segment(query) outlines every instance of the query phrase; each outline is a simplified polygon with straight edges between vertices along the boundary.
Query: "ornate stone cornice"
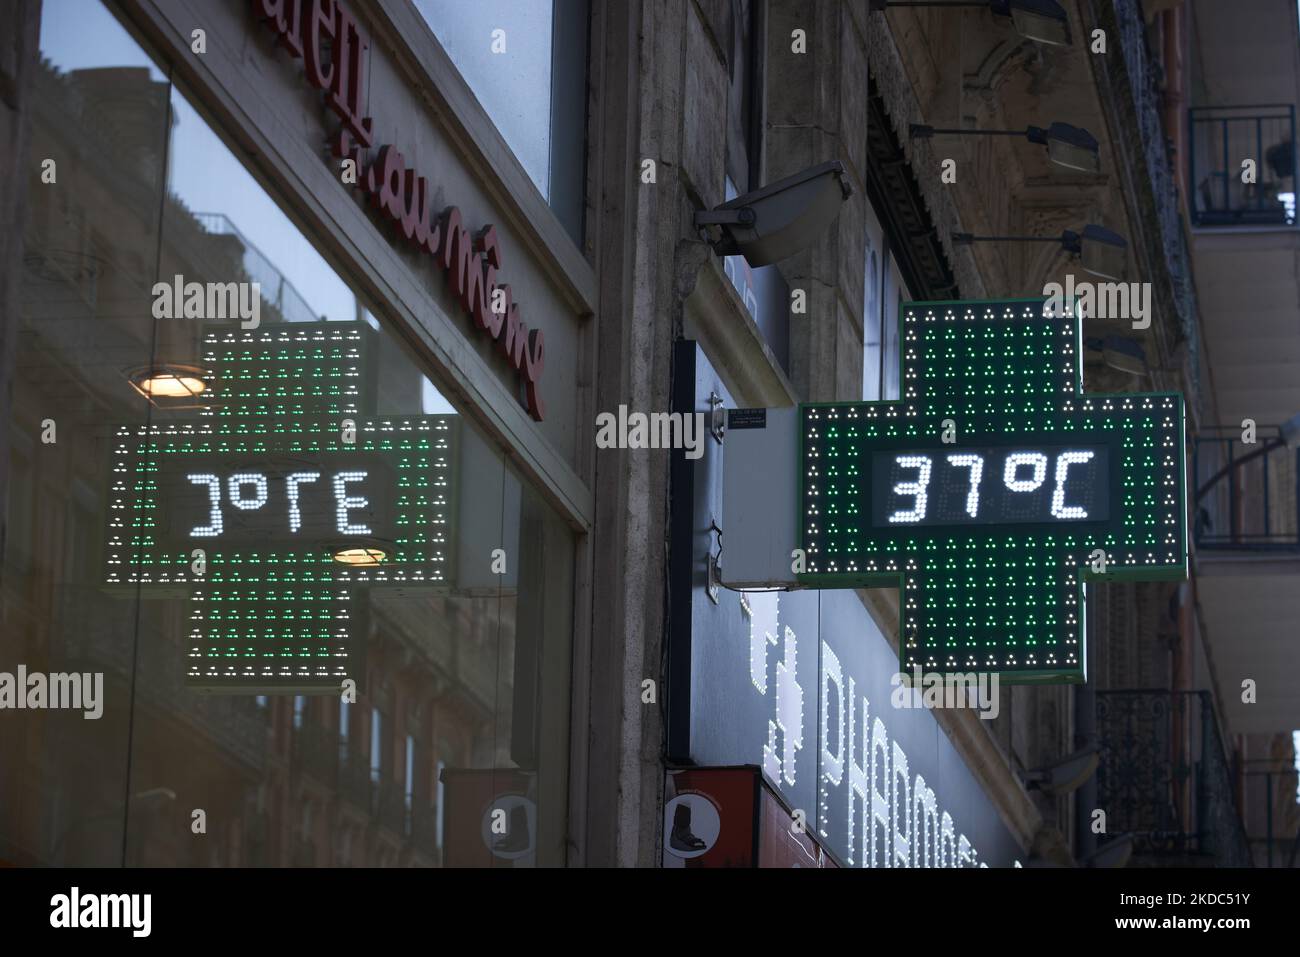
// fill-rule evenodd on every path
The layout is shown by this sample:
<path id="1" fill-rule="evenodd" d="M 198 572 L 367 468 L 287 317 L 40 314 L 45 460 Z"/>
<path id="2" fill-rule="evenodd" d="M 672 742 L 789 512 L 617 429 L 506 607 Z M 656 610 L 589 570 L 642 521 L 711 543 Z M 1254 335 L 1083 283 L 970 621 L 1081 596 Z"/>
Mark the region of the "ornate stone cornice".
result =
<path id="1" fill-rule="evenodd" d="M 917 299 L 949 300 L 961 298 L 959 286 L 934 222 L 931 218 L 917 180 L 907 160 L 874 80 L 868 84 L 867 191 L 885 229 L 897 243 L 892 250 L 905 280 Z"/>
<path id="2" fill-rule="evenodd" d="M 915 196 L 926 216 L 939 252 L 938 258 L 947 265 L 962 297 L 981 298 L 985 293 L 985 281 L 969 248 L 953 250 L 948 233 L 963 230 L 960 214 L 946 186 L 940 184 L 937 176 L 918 181 L 910 171 L 917 163 L 930 161 L 932 152 L 926 141 L 904 142 L 900 133 L 912 122 L 920 122 L 924 119 L 910 78 L 903 63 L 894 35 L 882 13 L 858 13 L 862 20 L 873 99 L 878 101 L 880 111 L 871 109 L 868 139 L 869 169 L 876 161 L 870 157 L 877 141 L 886 140 L 895 149 L 894 155 L 911 166 L 903 167 L 903 172 L 914 184 L 905 190 Z M 924 288 L 915 290 L 916 298 L 932 298 Z"/>

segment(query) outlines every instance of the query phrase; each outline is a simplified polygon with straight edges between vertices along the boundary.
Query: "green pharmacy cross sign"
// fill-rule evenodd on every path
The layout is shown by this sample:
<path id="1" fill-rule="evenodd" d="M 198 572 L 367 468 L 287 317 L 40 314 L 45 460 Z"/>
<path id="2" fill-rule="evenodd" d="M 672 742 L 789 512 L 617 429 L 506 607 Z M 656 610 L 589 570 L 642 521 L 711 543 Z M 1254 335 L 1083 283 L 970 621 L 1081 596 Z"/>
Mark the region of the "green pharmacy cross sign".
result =
<path id="1" fill-rule="evenodd" d="M 897 584 L 901 587 L 900 656 L 903 672 L 993 672 L 1012 682 L 1085 681 L 1083 583 L 1089 579 L 1181 579 L 1187 574 L 1183 399 L 1179 394 L 1084 395 L 1081 387 L 1081 322 L 1070 307 L 1038 299 L 994 302 L 918 302 L 901 307 L 902 398 L 888 402 L 809 403 L 800 407 L 801 479 L 798 528 L 806 563 L 800 582 L 817 588 Z"/>
<path id="2" fill-rule="evenodd" d="M 359 681 L 364 656 L 357 653 L 355 632 L 366 603 L 356 601 L 358 591 L 372 587 L 423 587 L 448 583 L 454 465 L 457 445 L 456 416 L 369 416 L 376 378 L 367 360 L 368 328 L 355 323 L 321 323 L 213 331 L 204 338 L 205 387 L 180 416 L 158 413 L 149 424 L 119 427 L 115 433 L 107 555 L 107 583 L 143 586 L 142 595 L 190 595 L 186 680 L 196 690 L 244 692 L 335 691 L 347 677 Z"/>

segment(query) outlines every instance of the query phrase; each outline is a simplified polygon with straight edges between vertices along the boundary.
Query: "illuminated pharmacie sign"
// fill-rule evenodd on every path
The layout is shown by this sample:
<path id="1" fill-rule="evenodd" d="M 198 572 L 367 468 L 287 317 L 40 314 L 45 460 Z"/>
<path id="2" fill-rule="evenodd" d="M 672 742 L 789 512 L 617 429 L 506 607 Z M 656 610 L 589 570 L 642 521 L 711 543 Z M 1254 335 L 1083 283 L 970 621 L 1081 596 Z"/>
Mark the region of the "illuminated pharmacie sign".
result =
<path id="1" fill-rule="evenodd" d="M 1005 302 L 912 303 L 902 306 L 902 399 L 888 402 L 816 403 L 800 407 L 801 473 L 798 537 L 807 562 L 798 581 L 818 588 L 901 583 L 902 671 L 998 671 L 1006 680 L 1084 680 L 1082 579 L 1178 579 L 1187 570 L 1183 402 L 1180 394 L 1083 395 L 1080 319 L 1041 300 Z"/>
<path id="2" fill-rule="evenodd" d="M 523 403 L 532 418 L 541 422 L 546 411 L 538 388 L 545 364 L 544 334 L 524 324 L 509 284 L 497 282 L 504 260 L 494 226 L 487 225 L 472 235 L 458 208 L 450 205 L 434 218 L 429 205 L 433 192 L 428 179 L 406 165 L 402 153 L 388 144 L 369 155 L 374 142 L 372 117 L 365 115 L 370 40 L 345 5 L 337 0 L 251 0 L 255 16 L 266 23 L 292 57 L 303 59 L 307 84 L 326 93 L 326 104 L 341 120 L 340 126 L 329 145 L 337 159 L 353 161 L 352 177 L 345 180 L 361 191 L 407 242 L 433 258 L 466 315 L 493 340 L 521 381 Z"/>
<path id="3" fill-rule="evenodd" d="M 206 379 L 202 407 L 192 421 L 165 421 L 116 430 L 107 557 L 109 583 L 188 587 L 192 602 L 187 679 L 194 686 L 218 690 L 337 688 L 343 678 L 359 678 L 360 657 L 354 653 L 354 598 L 357 587 L 449 584 L 452 501 L 457 452 L 457 416 L 368 416 L 375 377 L 367 372 L 368 328 L 354 323 L 322 323 L 210 332 L 203 342 Z"/>

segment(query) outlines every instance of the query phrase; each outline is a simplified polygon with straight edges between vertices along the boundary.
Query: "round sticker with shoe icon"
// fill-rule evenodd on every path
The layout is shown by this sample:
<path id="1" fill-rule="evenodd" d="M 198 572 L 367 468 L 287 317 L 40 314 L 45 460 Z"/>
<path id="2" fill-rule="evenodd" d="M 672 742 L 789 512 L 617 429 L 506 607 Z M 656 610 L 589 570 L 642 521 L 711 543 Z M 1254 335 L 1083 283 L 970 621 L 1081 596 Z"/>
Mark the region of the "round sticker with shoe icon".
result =
<path id="1" fill-rule="evenodd" d="M 702 793 L 688 792 L 680 794 L 667 803 L 665 810 L 664 834 L 666 850 L 674 856 L 685 859 L 699 857 L 708 851 L 717 841 L 720 831 L 720 813 L 713 801 Z"/>
<path id="2" fill-rule="evenodd" d="M 485 810 L 481 824 L 482 840 L 494 857 L 505 860 L 518 860 L 532 854 L 534 850 L 537 815 L 536 803 L 523 795 L 505 794 L 497 797 Z"/>

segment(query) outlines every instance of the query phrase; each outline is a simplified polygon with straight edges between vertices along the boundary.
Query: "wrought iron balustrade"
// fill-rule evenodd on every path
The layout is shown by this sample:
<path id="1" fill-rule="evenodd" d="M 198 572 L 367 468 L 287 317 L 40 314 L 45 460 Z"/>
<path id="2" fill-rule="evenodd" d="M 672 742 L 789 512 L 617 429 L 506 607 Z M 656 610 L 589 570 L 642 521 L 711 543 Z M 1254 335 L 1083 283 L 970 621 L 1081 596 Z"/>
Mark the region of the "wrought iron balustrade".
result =
<path id="1" fill-rule="evenodd" d="M 1103 754 L 1098 770 L 1099 806 L 1107 812 L 1107 833 L 1134 835 L 1136 856 L 1198 856 L 1214 866 L 1251 866 L 1252 860 L 1243 824 L 1235 802 L 1231 773 L 1209 691 L 1175 692 L 1156 689 L 1097 692 L 1097 729 Z"/>
<path id="2" fill-rule="evenodd" d="M 1196 491 L 1196 502 L 1192 517 L 1194 539 L 1198 549 L 1300 551 L 1300 451 L 1286 446 L 1277 427 L 1258 426 L 1252 443 L 1243 442 L 1241 427 L 1206 428 L 1195 440 L 1190 483 Z"/>
<path id="3" fill-rule="evenodd" d="M 1189 155 L 1189 182 L 1193 224 L 1204 227 L 1255 226 L 1295 226 L 1296 218 L 1295 108 L 1291 104 L 1229 107 L 1202 107 L 1189 109 L 1190 150 Z M 1249 160 L 1253 167 L 1243 166 Z"/>
<path id="4" fill-rule="evenodd" d="M 323 318 L 317 315 L 301 294 L 260 249 L 249 240 L 227 216 L 221 213 L 199 212 L 192 215 L 208 234 L 234 237 L 243 247 L 243 267 L 249 281 L 257 282 L 264 301 L 275 308 L 285 322 L 316 322 Z"/>

